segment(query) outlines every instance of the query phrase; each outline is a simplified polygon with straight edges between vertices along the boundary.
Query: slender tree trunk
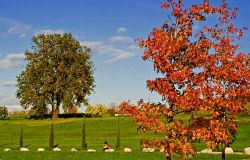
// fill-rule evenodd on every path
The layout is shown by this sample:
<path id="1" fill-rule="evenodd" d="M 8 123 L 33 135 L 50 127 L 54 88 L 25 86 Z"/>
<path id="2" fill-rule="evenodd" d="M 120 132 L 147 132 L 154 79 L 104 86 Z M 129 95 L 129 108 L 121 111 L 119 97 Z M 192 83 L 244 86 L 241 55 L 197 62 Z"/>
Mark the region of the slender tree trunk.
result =
<path id="1" fill-rule="evenodd" d="M 223 145 L 222 148 L 222 160 L 225 160 L 226 159 L 225 152 L 225 145 Z"/>
<path id="2" fill-rule="evenodd" d="M 225 142 L 223 145 L 222 143 L 222 158 L 221 156 L 222 160 L 224 160 L 226 159 L 225 150 L 225 149 L 227 145 Z M 224 110 L 222 116 L 223 116 L 222 121 L 224 124 L 226 121 L 226 114 Z M 225 85 L 223 85 L 223 89 L 225 93 Z M 225 95 L 223 94 L 224 99 L 225 97 Z M 224 83 L 223 82 L 223 84 L 224 84 Z"/>

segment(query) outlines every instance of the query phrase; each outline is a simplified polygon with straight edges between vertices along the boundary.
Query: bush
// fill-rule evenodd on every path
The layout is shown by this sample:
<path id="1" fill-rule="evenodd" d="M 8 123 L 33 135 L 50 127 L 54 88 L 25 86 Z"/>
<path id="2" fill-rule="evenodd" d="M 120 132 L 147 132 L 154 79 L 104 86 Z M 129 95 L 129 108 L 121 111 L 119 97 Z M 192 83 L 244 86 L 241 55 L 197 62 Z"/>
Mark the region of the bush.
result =
<path id="1" fill-rule="evenodd" d="M 95 106 L 93 106 L 89 104 L 89 105 L 86 106 L 86 107 L 85 113 L 88 114 L 92 114 L 90 115 L 94 114 L 94 112 Z"/>
<path id="2" fill-rule="evenodd" d="M 101 104 L 97 104 L 96 106 L 88 105 L 85 111 L 86 114 L 89 114 L 94 117 L 102 117 L 106 115 L 107 115 L 107 107 L 106 109 L 105 105 Z"/>
<path id="3" fill-rule="evenodd" d="M 0 106 L 0 119 L 8 119 L 8 112 L 7 107 L 3 106 Z"/>

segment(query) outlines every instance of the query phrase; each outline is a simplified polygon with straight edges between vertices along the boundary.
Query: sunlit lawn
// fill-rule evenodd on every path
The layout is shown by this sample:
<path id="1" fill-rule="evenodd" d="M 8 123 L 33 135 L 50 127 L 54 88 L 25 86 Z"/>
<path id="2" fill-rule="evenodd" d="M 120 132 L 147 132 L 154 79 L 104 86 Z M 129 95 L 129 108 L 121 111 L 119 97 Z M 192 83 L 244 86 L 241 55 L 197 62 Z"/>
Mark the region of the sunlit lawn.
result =
<path id="1" fill-rule="evenodd" d="M 135 126 L 130 118 L 126 117 L 120 117 L 121 137 L 121 148 L 129 147 L 134 151 L 131 153 L 125 153 L 121 150 L 113 153 L 103 153 L 102 149 L 104 141 L 108 141 L 114 148 L 116 142 L 117 126 L 117 117 L 106 117 L 104 118 L 90 118 L 86 119 L 86 129 L 88 148 L 92 148 L 98 151 L 95 153 L 88 153 L 85 151 L 80 151 L 76 153 L 69 152 L 72 147 L 80 149 L 81 147 L 81 132 L 83 120 L 75 118 L 71 119 L 61 119 L 56 122 L 54 126 L 55 130 L 55 144 L 58 144 L 63 151 L 59 153 L 54 153 L 48 150 L 48 142 L 51 122 L 48 120 L 0 120 L 0 159 L 7 160 L 21 159 L 25 160 L 32 159 L 72 159 L 81 159 L 85 160 L 98 159 L 106 160 L 111 159 L 122 159 L 126 160 L 141 159 L 164 159 L 161 153 L 157 152 L 153 153 L 142 153 L 140 150 L 140 140 L 143 138 L 148 138 L 152 139 L 156 136 L 162 136 L 160 135 L 156 135 L 151 132 L 144 134 L 138 134 Z M 248 135 L 250 132 L 250 117 L 243 117 L 239 118 L 240 124 L 239 126 L 238 137 L 232 147 L 235 151 L 240 151 L 242 152 L 245 147 L 250 147 L 250 140 Z M 29 146 L 31 151 L 27 153 L 18 152 L 20 128 L 24 124 L 24 144 Z M 208 155 L 202 154 L 196 156 L 195 159 L 220 159 L 220 155 Z M 250 158 L 250 156 L 238 155 L 227 155 L 227 159 L 243 159 Z M 35 150 L 40 147 L 44 147 L 47 151 L 43 153 L 39 153 Z M 8 153 L 3 151 L 6 147 L 13 149 L 14 151 Z M 198 149 L 203 149 L 204 145 L 198 145 Z"/>

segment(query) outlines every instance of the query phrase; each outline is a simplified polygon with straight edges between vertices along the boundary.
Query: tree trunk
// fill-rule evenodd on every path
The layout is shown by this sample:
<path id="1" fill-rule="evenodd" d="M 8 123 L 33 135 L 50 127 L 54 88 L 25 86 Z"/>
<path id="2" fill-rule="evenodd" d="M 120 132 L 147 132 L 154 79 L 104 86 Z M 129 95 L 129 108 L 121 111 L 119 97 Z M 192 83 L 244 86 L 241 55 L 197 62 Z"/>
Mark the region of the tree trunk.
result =
<path id="1" fill-rule="evenodd" d="M 168 150 L 166 153 L 166 160 L 171 160 L 171 155 Z"/>
<path id="2" fill-rule="evenodd" d="M 166 156 L 166 160 L 171 160 L 171 156 Z"/>
<path id="3" fill-rule="evenodd" d="M 58 119 L 59 107 L 60 106 L 53 105 L 52 108 L 52 118 L 50 119 L 54 120 Z"/>
<path id="4" fill-rule="evenodd" d="M 225 145 L 223 145 L 222 148 L 222 160 L 225 160 L 226 159 L 225 152 Z"/>

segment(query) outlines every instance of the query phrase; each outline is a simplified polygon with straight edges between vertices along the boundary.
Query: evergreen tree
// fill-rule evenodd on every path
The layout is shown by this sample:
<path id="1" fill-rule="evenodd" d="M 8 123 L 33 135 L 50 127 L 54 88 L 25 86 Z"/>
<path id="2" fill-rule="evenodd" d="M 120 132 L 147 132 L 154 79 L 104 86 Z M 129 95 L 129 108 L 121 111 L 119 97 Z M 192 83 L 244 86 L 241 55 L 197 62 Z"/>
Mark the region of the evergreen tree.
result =
<path id="1" fill-rule="evenodd" d="M 86 136 L 86 132 L 85 123 L 85 119 L 84 117 L 84 121 L 82 129 L 82 149 L 87 149 Z"/>
<path id="2" fill-rule="evenodd" d="M 49 139 L 49 148 L 51 148 L 51 150 L 54 146 L 54 130 L 53 123 L 52 121 L 51 128 Z"/>
<path id="3" fill-rule="evenodd" d="M 24 145 L 23 138 L 23 125 L 22 125 L 20 133 L 20 140 L 19 138 L 20 147 L 21 149 Z"/>
<path id="4" fill-rule="evenodd" d="M 117 138 L 116 145 L 116 149 L 120 149 L 120 122 L 119 117 L 118 115 L 118 120 L 117 133 Z"/>

